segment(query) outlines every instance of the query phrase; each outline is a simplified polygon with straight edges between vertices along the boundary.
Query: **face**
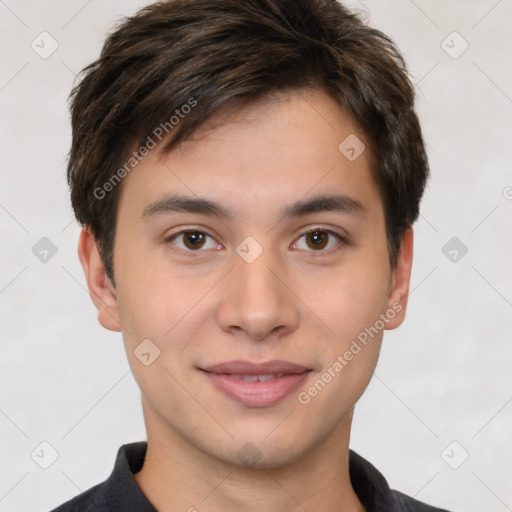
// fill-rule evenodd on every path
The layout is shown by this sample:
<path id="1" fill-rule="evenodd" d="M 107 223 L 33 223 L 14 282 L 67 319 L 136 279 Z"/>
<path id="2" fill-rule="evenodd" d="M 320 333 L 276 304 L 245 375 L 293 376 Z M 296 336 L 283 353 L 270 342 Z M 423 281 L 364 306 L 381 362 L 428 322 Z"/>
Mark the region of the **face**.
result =
<path id="1" fill-rule="evenodd" d="M 167 155 L 154 150 L 123 180 L 114 250 L 115 291 L 105 280 L 92 237 L 84 231 L 79 251 L 103 326 L 122 332 L 131 367 L 142 393 L 148 437 L 172 438 L 218 460 L 240 465 L 252 454 L 252 464 L 273 468 L 297 460 L 340 435 L 348 436 L 353 407 L 367 385 L 377 361 L 383 330 L 399 326 L 405 312 L 411 261 L 411 232 L 406 233 L 403 252 L 395 269 L 389 266 L 382 199 L 370 174 L 367 150 L 354 159 L 350 148 L 340 152 L 339 145 L 349 136 L 365 139 L 332 99 L 320 92 L 302 92 L 252 105 L 202 131 Z"/>

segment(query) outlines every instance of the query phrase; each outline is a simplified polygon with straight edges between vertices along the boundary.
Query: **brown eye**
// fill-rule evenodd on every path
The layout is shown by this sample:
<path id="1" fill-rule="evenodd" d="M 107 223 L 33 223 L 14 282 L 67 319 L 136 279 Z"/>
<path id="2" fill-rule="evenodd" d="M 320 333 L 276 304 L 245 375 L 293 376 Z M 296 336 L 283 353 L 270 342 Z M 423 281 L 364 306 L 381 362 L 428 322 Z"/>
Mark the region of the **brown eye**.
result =
<path id="1" fill-rule="evenodd" d="M 184 230 L 169 237 L 166 241 L 182 251 L 187 253 L 200 252 L 210 249 L 220 249 L 221 247 L 211 236 L 204 232 L 196 230 Z"/>
<path id="2" fill-rule="evenodd" d="M 306 242 L 309 247 L 313 249 L 318 250 L 324 249 L 327 245 L 329 240 L 329 234 L 325 231 L 316 230 L 306 234 Z"/>
<path id="3" fill-rule="evenodd" d="M 187 231 L 183 233 L 183 242 L 186 247 L 193 250 L 196 249 L 200 249 L 204 245 L 205 241 L 205 234 L 198 231 Z"/>
<path id="4" fill-rule="evenodd" d="M 336 246 L 340 245 L 345 242 L 345 239 L 340 235 L 332 231 L 324 229 L 313 229 L 313 230 L 303 233 L 294 245 L 294 248 L 300 249 L 309 252 L 313 252 L 326 253 L 332 249 L 336 249 Z"/>

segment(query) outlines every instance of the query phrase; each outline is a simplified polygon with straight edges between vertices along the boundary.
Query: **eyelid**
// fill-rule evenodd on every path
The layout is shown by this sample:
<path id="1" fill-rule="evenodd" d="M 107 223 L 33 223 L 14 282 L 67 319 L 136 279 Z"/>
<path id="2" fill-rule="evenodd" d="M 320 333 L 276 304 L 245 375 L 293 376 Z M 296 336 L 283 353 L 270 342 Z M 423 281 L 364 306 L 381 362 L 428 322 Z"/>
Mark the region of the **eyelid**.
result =
<path id="1" fill-rule="evenodd" d="M 323 231 L 328 233 L 333 234 L 341 239 L 346 239 L 348 238 L 348 234 L 343 235 L 328 227 L 323 226 L 319 225 L 315 225 L 312 227 L 306 228 L 305 230 L 299 233 L 299 237 L 303 236 L 306 234 L 317 231 Z"/>

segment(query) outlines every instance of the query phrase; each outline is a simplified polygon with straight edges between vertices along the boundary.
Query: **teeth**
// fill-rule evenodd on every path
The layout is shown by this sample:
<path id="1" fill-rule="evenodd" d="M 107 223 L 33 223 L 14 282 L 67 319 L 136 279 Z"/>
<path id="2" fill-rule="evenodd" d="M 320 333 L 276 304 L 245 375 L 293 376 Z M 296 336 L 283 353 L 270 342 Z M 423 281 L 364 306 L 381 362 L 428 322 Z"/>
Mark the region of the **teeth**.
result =
<path id="1" fill-rule="evenodd" d="M 267 381 L 274 380 L 277 378 L 275 374 L 271 374 L 269 375 L 258 375 L 258 381 Z"/>
<path id="2" fill-rule="evenodd" d="M 262 382 L 274 380 L 283 376 L 283 374 L 273 374 L 251 375 L 229 374 L 230 378 L 232 378 L 248 382 Z"/>
<path id="3" fill-rule="evenodd" d="M 241 380 L 248 382 L 254 382 L 258 381 L 258 376 L 256 375 L 239 375 L 241 376 L 237 376 L 236 378 L 240 377 L 240 381 Z"/>

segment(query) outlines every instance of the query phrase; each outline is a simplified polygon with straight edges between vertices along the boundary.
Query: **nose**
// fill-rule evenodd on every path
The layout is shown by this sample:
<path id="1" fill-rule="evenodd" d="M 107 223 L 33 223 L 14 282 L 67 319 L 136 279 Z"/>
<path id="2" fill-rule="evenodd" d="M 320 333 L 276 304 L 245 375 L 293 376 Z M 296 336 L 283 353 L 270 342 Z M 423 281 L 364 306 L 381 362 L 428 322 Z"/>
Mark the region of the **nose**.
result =
<path id="1" fill-rule="evenodd" d="M 226 276 L 220 296 L 220 302 L 217 312 L 217 320 L 223 331 L 239 336 L 244 336 L 250 340 L 262 341 L 275 336 L 282 336 L 294 331 L 299 324 L 300 314 L 298 307 L 299 300 L 287 284 L 287 274 L 277 260 L 270 255 L 270 251 L 264 251 L 254 262 L 248 263 L 236 255 L 233 270 Z"/>

